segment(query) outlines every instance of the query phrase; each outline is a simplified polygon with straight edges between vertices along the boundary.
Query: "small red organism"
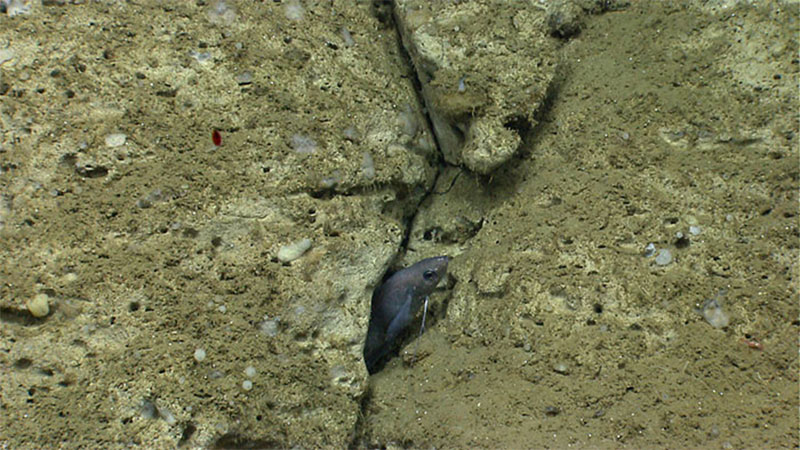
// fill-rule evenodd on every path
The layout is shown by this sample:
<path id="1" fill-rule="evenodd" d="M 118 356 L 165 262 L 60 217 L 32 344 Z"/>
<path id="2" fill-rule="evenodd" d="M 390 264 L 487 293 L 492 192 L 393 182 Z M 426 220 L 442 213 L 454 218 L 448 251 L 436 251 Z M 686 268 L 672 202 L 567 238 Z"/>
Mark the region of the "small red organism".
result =
<path id="1" fill-rule="evenodd" d="M 222 143 L 222 139 L 221 135 L 218 130 L 214 129 L 212 133 L 212 141 L 215 146 L 219 147 Z"/>
<path id="2" fill-rule="evenodd" d="M 758 342 L 755 338 L 742 338 L 741 341 L 742 343 L 746 344 L 749 348 L 754 349 L 761 351 L 763 351 L 764 347 L 762 343 Z"/>

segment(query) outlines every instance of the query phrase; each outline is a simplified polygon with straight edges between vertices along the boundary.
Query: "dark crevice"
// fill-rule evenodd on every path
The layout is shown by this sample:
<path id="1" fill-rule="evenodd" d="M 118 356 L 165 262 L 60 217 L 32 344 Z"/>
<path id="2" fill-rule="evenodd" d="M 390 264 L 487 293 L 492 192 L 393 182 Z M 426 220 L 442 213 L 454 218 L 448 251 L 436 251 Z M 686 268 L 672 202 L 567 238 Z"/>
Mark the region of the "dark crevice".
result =
<path id="1" fill-rule="evenodd" d="M 435 132 L 432 120 L 429 114 L 425 99 L 422 92 L 422 82 L 419 77 L 418 73 L 408 50 L 404 47 L 401 31 L 398 26 L 398 21 L 395 13 L 394 2 L 389 2 L 389 6 L 392 11 L 391 20 L 391 24 L 394 29 L 399 53 L 409 71 L 411 82 L 415 92 L 417 101 L 417 107 L 425 118 L 430 135 L 436 150 L 436 161 L 432 162 L 438 168 L 431 184 L 426 190 L 425 194 L 421 197 L 413 211 L 406 219 L 405 228 L 405 233 L 398 250 L 398 255 L 405 254 L 413 227 L 413 223 L 419 208 L 432 193 L 434 193 L 434 189 L 446 163 L 445 163 L 440 144 Z"/>
<path id="2" fill-rule="evenodd" d="M 37 318 L 31 315 L 31 313 L 26 309 L 24 309 L 4 306 L 0 308 L 0 322 L 10 323 L 28 326 L 42 324 L 47 318 Z"/>
<path id="3" fill-rule="evenodd" d="M 210 446 L 214 449 L 229 449 L 233 448 L 240 449 L 253 449 L 276 448 L 282 448 L 281 441 L 276 441 L 265 439 L 249 439 L 234 433 L 230 433 L 221 437 Z"/>
<path id="4" fill-rule="evenodd" d="M 389 28 L 394 30 L 399 54 L 406 65 L 417 100 L 417 107 L 422 113 L 427 123 L 427 129 L 430 134 L 436 150 L 436 160 L 431 162 L 437 169 L 432 181 L 410 214 L 406 215 L 404 219 L 404 234 L 397 251 L 397 256 L 404 255 L 407 249 L 413 227 L 414 221 L 421 205 L 426 201 L 431 194 L 435 194 L 435 188 L 439 177 L 444 171 L 445 163 L 440 144 L 434 130 L 433 122 L 428 112 L 422 90 L 422 83 L 408 51 L 404 46 L 402 36 L 395 13 L 396 9 L 393 1 L 383 0 L 376 0 L 373 5 L 376 18 Z M 349 448 L 359 448 L 364 446 L 367 436 L 364 435 L 365 421 L 371 401 L 371 392 L 369 386 L 360 401 L 360 413 L 355 425 Z M 387 273 L 383 278 L 385 280 Z"/>

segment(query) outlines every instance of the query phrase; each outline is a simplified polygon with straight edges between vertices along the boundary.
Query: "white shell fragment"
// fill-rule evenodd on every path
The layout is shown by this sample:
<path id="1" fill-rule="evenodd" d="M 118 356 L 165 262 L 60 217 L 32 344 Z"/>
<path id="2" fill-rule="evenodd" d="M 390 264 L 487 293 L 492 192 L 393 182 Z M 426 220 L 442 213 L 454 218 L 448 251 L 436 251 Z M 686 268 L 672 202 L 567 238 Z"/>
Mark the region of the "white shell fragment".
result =
<path id="1" fill-rule="evenodd" d="M 304 237 L 304 239 L 281 247 L 277 255 L 278 259 L 283 263 L 287 263 L 297 259 L 302 256 L 305 252 L 311 248 L 312 243 L 310 239 Z"/>
<path id="2" fill-rule="evenodd" d="M 110 134 L 105 137 L 105 142 L 106 146 L 111 147 L 118 147 L 124 145 L 126 141 L 127 137 L 125 134 L 119 133 L 113 133 L 115 134 Z"/>
<path id="3" fill-rule="evenodd" d="M 702 310 L 702 314 L 706 321 L 715 328 L 721 328 L 726 327 L 729 323 L 729 317 L 723 310 L 717 298 L 705 300 Z"/>
<path id="4" fill-rule="evenodd" d="M 279 330 L 279 318 L 269 319 L 266 315 L 264 319 L 259 325 L 259 328 L 261 332 L 268 336 L 272 337 L 276 336 Z"/>
<path id="5" fill-rule="evenodd" d="M 373 158 L 369 152 L 365 151 L 362 154 L 362 162 L 360 167 L 362 175 L 365 179 L 370 180 L 374 178 L 376 174 Z"/>

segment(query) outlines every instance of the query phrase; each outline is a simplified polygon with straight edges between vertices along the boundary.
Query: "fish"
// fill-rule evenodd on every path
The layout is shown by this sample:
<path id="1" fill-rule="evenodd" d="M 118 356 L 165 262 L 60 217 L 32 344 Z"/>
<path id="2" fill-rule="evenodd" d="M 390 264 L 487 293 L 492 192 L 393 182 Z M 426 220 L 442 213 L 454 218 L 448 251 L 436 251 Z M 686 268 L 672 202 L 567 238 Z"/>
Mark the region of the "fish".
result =
<path id="1" fill-rule="evenodd" d="M 381 364 L 396 344 L 396 340 L 411 322 L 422 305 L 446 274 L 450 258 L 445 255 L 422 260 L 393 274 L 373 292 L 371 303 L 371 311 L 367 335 L 363 353 L 366 366 L 370 374 L 377 372 Z"/>

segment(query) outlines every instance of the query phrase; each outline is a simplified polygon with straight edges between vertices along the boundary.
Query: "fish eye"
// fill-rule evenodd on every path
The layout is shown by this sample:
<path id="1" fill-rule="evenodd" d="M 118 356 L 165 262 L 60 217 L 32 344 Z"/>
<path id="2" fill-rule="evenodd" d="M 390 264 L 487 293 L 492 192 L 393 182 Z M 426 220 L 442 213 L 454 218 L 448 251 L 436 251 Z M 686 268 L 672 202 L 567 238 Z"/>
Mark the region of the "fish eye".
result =
<path id="1" fill-rule="evenodd" d="M 423 274 L 423 276 L 424 280 L 429 281 L 436 279 L 437 275 L 435 271 L 431 270 L 426 270 Z"/>

